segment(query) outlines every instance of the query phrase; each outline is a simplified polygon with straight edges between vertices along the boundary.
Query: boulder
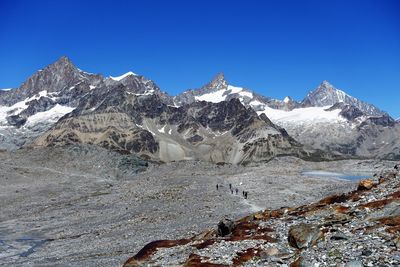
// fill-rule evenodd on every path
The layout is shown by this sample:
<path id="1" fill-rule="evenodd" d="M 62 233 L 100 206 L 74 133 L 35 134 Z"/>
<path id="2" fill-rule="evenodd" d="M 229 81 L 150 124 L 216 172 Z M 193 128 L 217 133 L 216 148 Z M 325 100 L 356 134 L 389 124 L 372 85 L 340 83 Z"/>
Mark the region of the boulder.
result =
<path id="1" fill-rule="evenodd" d="M 320 229 L 317 225 L 301 223 L 301 224 L 291 226 L 289 230 L 288 237 L 288 241 L 291 246 L 298 249 L 304 249 L 316 244 L 317 240 L 321 238 L 323 234 L 322 233 Z"/>
<path id="2" fill-rule="evenodd" d="M 369 190 L 374 186 L 374 182 L 370 179 L 364 179 L 366 180 L 361 180 L 359 183 L 357 190 L 360 191 Z"/>
<path id="3" fill-rule="evenodd" d="M 234 227 L 234 223 L 232 220 L 228 219 L 224 218 L 226 219 L 221 220 L 218 224 L 218 231 L 217 229 L 218 236 L 219 236 L 223 237 L 231 234 Z"/>

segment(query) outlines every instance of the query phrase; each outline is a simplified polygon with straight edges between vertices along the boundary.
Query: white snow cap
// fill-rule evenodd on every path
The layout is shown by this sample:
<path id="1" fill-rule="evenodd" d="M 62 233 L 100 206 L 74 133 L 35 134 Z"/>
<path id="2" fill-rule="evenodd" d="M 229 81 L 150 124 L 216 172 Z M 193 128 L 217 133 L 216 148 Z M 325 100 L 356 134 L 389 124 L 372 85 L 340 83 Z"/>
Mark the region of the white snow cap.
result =
<path id="1" fill-rule="evenodd" d="M 9 91 L 13 89 L 11 88 L 7 88 L 3 89 L 0 89 L 2 91 Z"/>
<path id="2" fill-rule="evenodd" d="M 287 96 L 286 96 L 283 101 L 283 102 L 287 103 L 290 102 L 290 98 Z"/>
<path id="3" fill-rule="evenodd" d="M 110 78 L 116 81 L 120 81 L 128 76 L 134 75 L 132 76 L 136 76 L 138 75 L 130 71 L 120 76 L 116 77 L 110 76 Z"/>

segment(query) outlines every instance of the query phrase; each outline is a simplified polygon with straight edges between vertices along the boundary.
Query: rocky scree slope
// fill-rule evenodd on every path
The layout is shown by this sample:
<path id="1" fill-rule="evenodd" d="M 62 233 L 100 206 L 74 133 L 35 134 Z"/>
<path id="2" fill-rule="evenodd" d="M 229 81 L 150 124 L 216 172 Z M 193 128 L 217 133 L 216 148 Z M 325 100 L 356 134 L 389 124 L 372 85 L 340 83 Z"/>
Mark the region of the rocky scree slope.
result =
<path id="1" fill-rule="evenodd" d="M 235 221 L 224 218 L 213 230 L 208 230 L 189 239 L 173 240 L 160 240 L 149 243 L 134 256 L 126 261 L 124 267 L 143 266 L 280 266 L 284 264 L 293 266 L 400 266 L 400 240 L 399 236 L 400 226 L 400 179 L 399 174 L 400 165 L 396 165 L 394 169 L 385 170 L 376 175 L 371 179 L 361 181 L 356 189 L 349 193 L 333 195 L 311 204 L 292 208 L 286 207 L 275 210 L 265 210 Z"/>

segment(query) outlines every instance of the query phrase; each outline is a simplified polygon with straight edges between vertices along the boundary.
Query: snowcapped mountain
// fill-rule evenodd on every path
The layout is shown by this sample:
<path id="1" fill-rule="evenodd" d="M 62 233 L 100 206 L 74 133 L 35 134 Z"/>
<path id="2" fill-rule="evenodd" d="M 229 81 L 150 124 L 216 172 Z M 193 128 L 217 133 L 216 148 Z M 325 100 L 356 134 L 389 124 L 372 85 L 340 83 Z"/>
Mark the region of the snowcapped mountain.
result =
<path id="1" fill-rule="evenodd" d="M 250 107 L 257 111 L 261 109 L 266 105 L 274 108 L 288 110 L 289 110 L 301 105 L 289 97 L 285 97 L 284 101 L 278 100 L 263 96 L 243 87 L 229 85 L 225 78 L 223 73 L 220 73 L 213 78 L 210 82 L 199 89 L 194 89 L 188 90 L 178 95 L 173 98 L 174 104 L 178 106 L 185 104 L 189 104 L 198 101 L 204 101 L 216 103 L 233 99 L 239 99 L 241 103 L 248 107 Z"/>
<path id="2" fill-rule="evenodd" d="M 248 89 L 230 86 L 221 73 L 209 83 L 198 90 L 189 90 L 174 98 L 176 104 L 189 103 L 196 101 L 220 102 L 228 99 L 237 98 L 247 107 L 251 107 L 259 115 L 265 114 L 273 123 L 287 130 L 290 135 L 303 144 L 315 148 L 346 156 L 371 157 L 386 155 L 390 158 L 394 155 L 393 150 L 399 150 L 400 144 L 397 140 L 399 135 L 399 125 L 389 116 L 374 106 L 357 99 L 334 87 L 329 82 L 324 81 L 306 96 L 303 101 L 298 102 L 289 97 L 279 100 L 266 97 L 257 94 Z M 388 144 L 392 144 L 392 149 Z"/>
<path id="3" fill-rule="evenodd" d="M 136 75 L 131 72 L 119 77 L 115 77 L 105 78 L 98 74 L 87 73 L 79 69 L 67 57 L 63 57 L 41 70 L 38 71 L 30 77 L 18 88 L 0 92 L 0 149 L 15 149 L 20 147 L 27 142 L 31 141 L 48 129 L 63 116 L 76 108 L 82 99 L 99 87 L 104 88 L 109 88 L 113 86 L 119 86 L 124 88 L 124 90 L 133 94 L 158 94 L 162 97 L 168 99 L 153 82 L 139 75 Z"/>
<path id="4" fill-rule="evenodd" d="M 174 97 L 174 101 L 175 105 L 179 106 L 185 104 L 189 104 L 198 101 L 204 101 L 208 102 L 217 103 L 235 98 L 239 99 L 243 103 L 247 103 L 255 97 L 253 92 L 240 87 L 236 87 L 228 84 L 222 72 L 213 78 L 211 82 L 199 89 L 193 90 L 188 90 L 179 95 Z"/>
<path id="5" fill-rule="evenodd" d="M 250 101 L 253 95 L 244 89 L 228 86 L 222 76 L 218 76 L 204 90 L 213 95 L 207 96 L 194 94 L 191 102 L 179 107 L 174 106 L 174 98 L 162 92 L 154 82 L 142 76 L 129 72 L 118 77 L 104 77 L 100 75 L 87 73 L 76 68 L 68 58 L 63 57 L 56 62 L 37 72 L 18 88 L 4 93 L 0 95 L 0 135 L 2 148 L 17 148 L 23 146 L 61 146 L 76 143 L 94 144 L 115 150 L 134 153 L 148 159 L 163 161 L 198 159 L 215 162 L 243 163 L 268 160 L 277 155 L 293 155 L 305 158 L 316 157 L 330 157 L 328 154 L 304 147 L 289 136 L 285 130 L 272 123 L 265 115 L 259 116 L 253 109 L 246 107 L 234 96 L 238 96 L 244 101 Z M 229 92 L 230 96 L 225 98 L 225 91 Z M 216 101 L 217 96 L 226 101 Z M 210 101 L 200 101 L 203 98 Z"/>
<path id="6" fill-rule="evenodd" d="M 218 74 L 213 80 L 200 89 L 187 91 L 174 97 L 163 92 L 153 81 L 132 72 L 116 77 L 109 77 L 85 72 L 75 67 L 68 58 L 63 57 L 52 64 L 32 75 L 18 88 L 0 92 L 0 148 L 13 149 L 26 145 L 41 146 L 65 145 L 72 143 L 87 143 L 138 154 L 144 157 L 164 161 L 194 159 L 239 163 L 267 160 L 277 155 L 289 154 L 304 157 L 330 158 L 334 155 L 350 157 L 381 157 L 395 159 L 400 158 L 400 124 L 375 107 L 348 95 L 325 81 L 316 89 L 308 94 L 301 103 L 289 97 L 279 100 L 263 96 L 243 87 L 231 86 L 222 74 Z"/>
<path id="7" fill-rule="evenodd" d="M 327 81 L 325 80 L 313 91 L 312 91 L 305 97 L 301 103 L 302 107 L 318 107 L 331 106 L 337 103 L 342 103 L 350 105 L 356 107 L 366 115 L 373 116 L 382 116 L 387 114 L 376 107 L 370 104 L 366 103 L 347 94 L 343 91 L 336 88 Z"/>

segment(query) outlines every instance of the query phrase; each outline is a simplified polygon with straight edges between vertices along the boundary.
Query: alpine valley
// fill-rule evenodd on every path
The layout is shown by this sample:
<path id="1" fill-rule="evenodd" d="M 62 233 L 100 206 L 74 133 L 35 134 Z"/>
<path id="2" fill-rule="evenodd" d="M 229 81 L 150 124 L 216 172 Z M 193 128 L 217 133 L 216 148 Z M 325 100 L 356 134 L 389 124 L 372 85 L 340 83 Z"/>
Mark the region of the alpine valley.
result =
<path id="1" fill-rule="evenodd" d="M 279 100 L 258 94 L 247 88 L 230 85 L 222 73 L 200 88 L 188 90 L 174 97 L 162 91 L 155 82 L 130 71 L 116 78 L 81 71 L 65 56 L 55 62 L 36 72 L 17 88 L 0 90 L 0 266 L 180 266 L 400 266 L 400 182 L 400 148 L 400 122 L 379 108 L 349 95 L 325 81 L 298 102 L 289 96 Z"/>

